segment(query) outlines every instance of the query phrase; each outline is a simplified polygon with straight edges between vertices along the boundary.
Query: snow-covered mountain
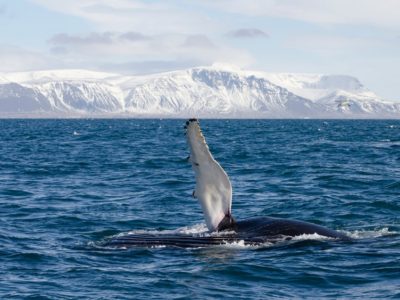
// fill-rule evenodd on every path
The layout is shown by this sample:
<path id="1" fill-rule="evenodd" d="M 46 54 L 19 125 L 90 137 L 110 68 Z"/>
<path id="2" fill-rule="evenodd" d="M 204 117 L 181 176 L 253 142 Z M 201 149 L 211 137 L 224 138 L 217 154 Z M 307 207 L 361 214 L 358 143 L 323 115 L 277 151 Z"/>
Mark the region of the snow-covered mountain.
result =
<path id="1" fill-rule="evenodd" d="M 234 70 L 218 67 L 200 67 L 185 70 L 142 76 L 125 76 L 117 74 L 79 70 L 57 70 L 0 74 L 0 117 L 13 116 L 46 117 L 57 116 L 122 116 L 145 117 L 218 117 L 297 118 L 387 118 L 400 118 L 400 103 L 385 101 L 367 89 L 354 77 L 339 75 L 269 73 Z"/>

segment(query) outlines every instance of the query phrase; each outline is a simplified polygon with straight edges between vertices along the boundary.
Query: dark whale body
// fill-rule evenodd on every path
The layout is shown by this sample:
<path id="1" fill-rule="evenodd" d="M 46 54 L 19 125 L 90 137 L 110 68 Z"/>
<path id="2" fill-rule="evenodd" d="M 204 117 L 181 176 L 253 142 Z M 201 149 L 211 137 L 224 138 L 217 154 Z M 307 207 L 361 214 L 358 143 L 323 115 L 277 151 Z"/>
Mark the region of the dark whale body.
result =
<path id="1" fill-rule="evenodd" d="M 183 234 L 131 234 L 110 239 L 103 244 L 103 246 L 117 248 L 144 247 L 161 247 L 159 246 L 186 248 L 194 248 L 221 245 L 242 241 L 247 245 L 260 245 L 264 243 L 274 243 L 285 240 L 290 240 L 291 238 L 305 234 L 316 234 L 327 237 L 340 240 L 350 240 L 350 238 L 344 234 L 324 227 L 319 225 L 301 221 L 267 217 L 258 217 L 235 222 L 230 229 L 228 228 L 216 235 L 207 235 L 207 236 Z"/>

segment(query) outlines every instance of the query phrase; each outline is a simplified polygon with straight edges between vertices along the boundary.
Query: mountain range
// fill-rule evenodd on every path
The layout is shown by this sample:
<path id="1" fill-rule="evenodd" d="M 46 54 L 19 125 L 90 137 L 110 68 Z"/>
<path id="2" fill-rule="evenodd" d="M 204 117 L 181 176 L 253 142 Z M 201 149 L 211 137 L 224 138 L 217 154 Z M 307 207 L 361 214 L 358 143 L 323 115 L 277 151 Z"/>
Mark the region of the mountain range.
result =
<path id="1" fill-rule="evenodd" d="M 344 75 L 251 72 L 224 67 L 211 67 L 200 67 L 163 73 L 139 76 L 132 76 L 84 70 L 56 70 L 10 73 L 0 74 L 0 117 L 169 117 L 248 118 L 400 118 L 400 103 L 385 100 L 363 86 L 357 78 Z"/>

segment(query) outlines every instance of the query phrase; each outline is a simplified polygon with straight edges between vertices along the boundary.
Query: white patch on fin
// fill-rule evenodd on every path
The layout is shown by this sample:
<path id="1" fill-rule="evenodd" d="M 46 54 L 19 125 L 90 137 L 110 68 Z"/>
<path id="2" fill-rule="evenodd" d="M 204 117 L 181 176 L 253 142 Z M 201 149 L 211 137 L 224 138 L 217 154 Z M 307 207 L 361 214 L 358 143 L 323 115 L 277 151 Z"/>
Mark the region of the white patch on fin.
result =
<path id="1" fill-rule="evenodd" d="M 218 226 L 225 216 L 231 216 L 232 186 L 226 173 L 217 161 L 213 157 L 209 150 L 208 146 L 202 133 L 197 119 L 190 119 L 186 124 L 186 135 L 190 150 L 190 162 L 195 173 L 196 181 L 195 195 L 201 204 L 207 226 L 210 231 L 218 230 Z"/>

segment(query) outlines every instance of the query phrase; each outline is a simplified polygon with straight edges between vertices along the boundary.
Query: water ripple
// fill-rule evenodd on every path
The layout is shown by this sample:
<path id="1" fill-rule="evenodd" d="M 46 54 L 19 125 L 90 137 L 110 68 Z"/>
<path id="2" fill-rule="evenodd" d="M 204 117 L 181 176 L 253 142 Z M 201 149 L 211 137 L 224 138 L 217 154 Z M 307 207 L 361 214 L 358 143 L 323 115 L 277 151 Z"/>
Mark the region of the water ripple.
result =
<path id="1" fill-rule="evenodd" d="M 281 120 L 207 120 L 200 122 L 212 152 L 230 176 L 234 190 L 233 215 L 239 218 L 267 215 L 305 220 L 339 230 L 355 239 L 349 243 L 340 243 L 315 236 L 303 236 L 294 241 L 259 247 L 249 247 L 240 243 L 200 249 L 142 248 L 119 251 L 102 247 L 101 243 L 105 238 L 134 231 L 203 233 L 205 228 L 200 206 L 191 196 L 194 185 L 194 176 L 186 160 L 188 151 L 183 134 L 183 120 L 0 120 L 0 275 L 0 298 L 55 299 L 130 299 L 134 298 L 165 299 L 188 298 L 200 299 L 221 297 L 238 299 L 293 298 L 399 298 L 400 240 L 400 188 L 399 121 Z"/>

